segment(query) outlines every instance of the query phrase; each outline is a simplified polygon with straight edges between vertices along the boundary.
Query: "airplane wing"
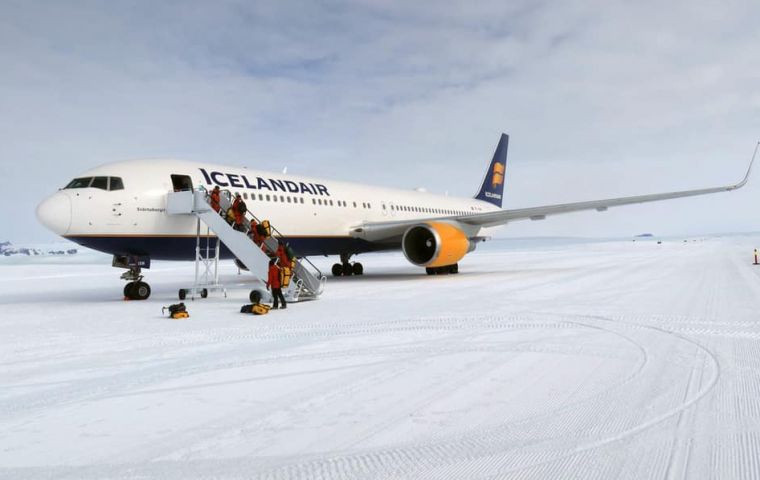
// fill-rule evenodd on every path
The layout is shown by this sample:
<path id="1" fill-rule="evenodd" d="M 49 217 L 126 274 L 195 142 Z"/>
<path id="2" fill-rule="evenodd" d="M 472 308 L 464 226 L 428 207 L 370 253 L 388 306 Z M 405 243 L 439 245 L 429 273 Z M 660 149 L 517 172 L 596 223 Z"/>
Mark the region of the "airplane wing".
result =
<path id="1" fill-rule="evenodd" d="M 738 183 L 719 187 L 616 198 L 515 209 L 506 209 L 490 212 L 455 216 L 399 221 L 365 223 L 351 229 L 351 235 L 357 237 L 372 241 L 390 240 L 399 237 L 410 226 L 430 221 L 440 221 L 456 223 L 468 230 L 496 226 L 519 220 L 542 220 L 549 216 L 587 210 L 605 211 L 609 208 L 625 205 L 645 203 L 731 191 L 741 188 L 747 183 L 760 143 L 756 146 L 749 166 L 743 180 Z"/>

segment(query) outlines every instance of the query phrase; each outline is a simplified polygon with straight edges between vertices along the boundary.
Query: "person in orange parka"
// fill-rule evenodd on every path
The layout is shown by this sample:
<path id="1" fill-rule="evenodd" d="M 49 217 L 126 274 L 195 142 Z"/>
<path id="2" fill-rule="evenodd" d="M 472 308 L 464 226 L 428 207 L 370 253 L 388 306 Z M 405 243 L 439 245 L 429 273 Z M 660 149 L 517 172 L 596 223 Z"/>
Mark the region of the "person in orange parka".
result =
<path id="1" fill-rule="evenodd" d="M 280 278 L 280 269 L 276 264 L 276 259 L 271 259 L 269 263 L 268 278 L 266 285 L 267 289 L 271 289 L 273 300 L 273 309 L 278 309 L 279 300 L 282 304 L 282 309 L 286 309 L 287 307 L 285 299 L 282 292 Z"/>
<path id="2" fill-rule="evenodd" d="M 292 268 L 292 265 L 290 257 L 288 255 L 285 245 L 282 241 L 278 241 L 278 247 L 276 252 L 276 256 L 279 260 L 279 264 L 283 267 Z"/>
<path id="3" fill-rule="evenodd" d="M 238 192 L 232 205 L 233 212 L 235 219 L 235 224 L 234 228 L 240 231 L 244 231 L 243 226 L 243 220 L 246 209 L 245 203 L 241 196 Z"/>
<path id="4" fill-rule="evenodd" d="M 219 212 L 220 210 L 220 190 L 219 186 L 215 186 L 213 190 L 211 191 L 210 196 L 210 205 L 214 211 Z"/>
<path id="5" fill-rule="evenodd" d="M 254 219 L 250 219 L 250 225 L 249 236 L 254 243 L 258 246 L 262 246 L 261 245 L 262 240 L 257 228 L 259 223 Z"/>

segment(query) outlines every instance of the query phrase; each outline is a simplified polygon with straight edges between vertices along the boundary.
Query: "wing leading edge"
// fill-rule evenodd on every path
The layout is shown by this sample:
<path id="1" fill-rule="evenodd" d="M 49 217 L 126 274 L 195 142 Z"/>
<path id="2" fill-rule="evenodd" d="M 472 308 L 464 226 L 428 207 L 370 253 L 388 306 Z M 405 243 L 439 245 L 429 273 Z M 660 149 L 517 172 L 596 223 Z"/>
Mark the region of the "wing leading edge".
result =
<path id="1" fill-rule="evenodd" d="M 626 197 L 534 207 L 497 211 L 470 215 L 435 218 L 436 221 L 446 221 L 459 223 L 467 230 L 496 226 L 519 220 L 542 220 L 549 216 L 588 210 L 605 211 L 611 207 L 652 202 L 732 191 L 743 187 L 748 181 L 760 143 L 758 142 L 754 150 L 749 166 L 743 179 L 739 183 L 718 187 Z M 351 229 L 351 235 L 369 240 L 376 240 L 395 237 L 402 234 L 406 227 L 425 222 L 427 219 L 414 219 L 416 220 L 368 223 Z"/>

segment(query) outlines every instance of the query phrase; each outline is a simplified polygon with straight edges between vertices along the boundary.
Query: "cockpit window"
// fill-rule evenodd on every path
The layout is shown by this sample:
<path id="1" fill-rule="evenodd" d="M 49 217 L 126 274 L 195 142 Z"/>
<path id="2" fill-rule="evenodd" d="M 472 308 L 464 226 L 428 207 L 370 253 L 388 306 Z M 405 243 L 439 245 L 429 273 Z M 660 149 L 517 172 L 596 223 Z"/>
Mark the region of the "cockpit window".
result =
<path id="1" fill-rule="evenodd" d="M 67 189 L 82 188 L 88 188 L 93 178 L 91 177 L 84 177 L 82 178 L 77 178 L 73 180 L 63 188 Z"/>
<path id="2" fill-rule="evenodd" d="M 113 191 L 114 190 L 123 190 L 124 188 L 122 178 L 118 177 L 109 177 L 110 179 L 110 183 L 109 190 Z"/>
<path id="3" fill-rule="evenodd" d="M 97 177 L 87 177 L 77 178 L 68 183 L 63 189 L 89 188 L 95 188 L 112 191 L 117 190 L 124 190 L 124 185 L 121 177 L 111 177 L 99 176 Z"/>
<path id="4" fill-rule="evenodd" d="M 102 176 L 98 176 L 100 177 L 94 177 L 93 181 L 91 185 L 91 188 L 96 188 L 104 190 L 108 190 L 108 177 Z"/>

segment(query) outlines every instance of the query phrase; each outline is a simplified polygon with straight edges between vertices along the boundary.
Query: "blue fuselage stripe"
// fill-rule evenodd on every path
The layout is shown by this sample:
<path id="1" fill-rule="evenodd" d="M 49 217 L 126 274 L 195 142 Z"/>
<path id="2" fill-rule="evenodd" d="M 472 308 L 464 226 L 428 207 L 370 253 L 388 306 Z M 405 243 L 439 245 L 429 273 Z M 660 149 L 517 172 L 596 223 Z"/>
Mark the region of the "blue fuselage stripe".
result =
<path id="1" fill-rule="evenodd" d="M 115 255 L 147 255 L 153 260 L 195 260 L 196 237 L 191 236 L 68 236 L 66 238 L 88 248 Z M 400 249 L 400 244 L 387 244 L 371 243 L 364 240 L 350 237 L 287 237 L 283 239 L 291 246 L 298 256 L 331 255 L 338 255 L 342 253 L 358 254 L 367 252 Z M 231 259 L 235 256 L 222 244 L 220 255 L 222 259 Z M 212 237 L 209 244 L 212 248 L 216 243 L 216 238 Z M 200 245 L 205 249 L 207 239 L 203 237 Z"/>

